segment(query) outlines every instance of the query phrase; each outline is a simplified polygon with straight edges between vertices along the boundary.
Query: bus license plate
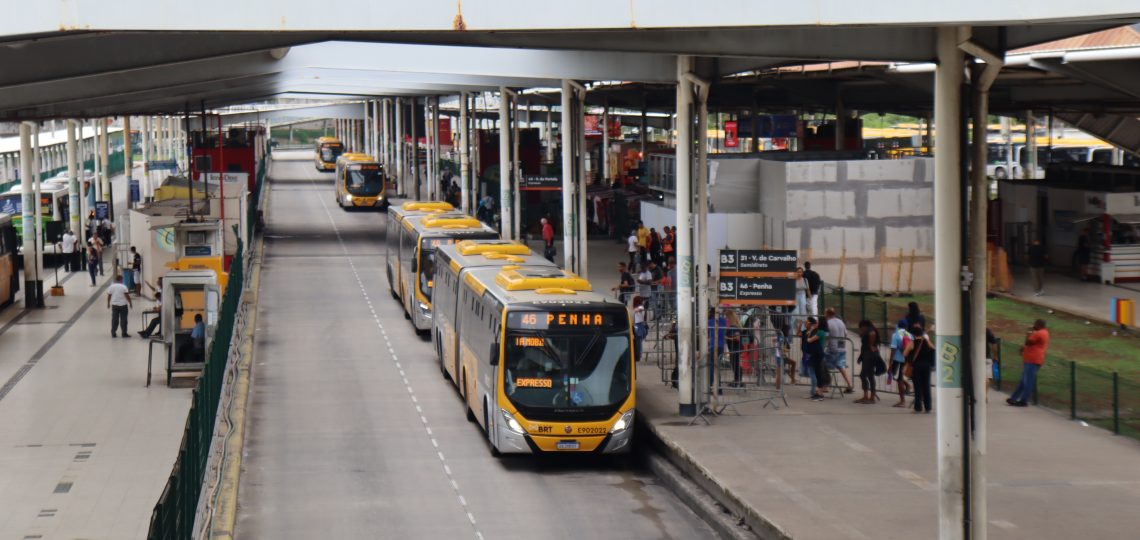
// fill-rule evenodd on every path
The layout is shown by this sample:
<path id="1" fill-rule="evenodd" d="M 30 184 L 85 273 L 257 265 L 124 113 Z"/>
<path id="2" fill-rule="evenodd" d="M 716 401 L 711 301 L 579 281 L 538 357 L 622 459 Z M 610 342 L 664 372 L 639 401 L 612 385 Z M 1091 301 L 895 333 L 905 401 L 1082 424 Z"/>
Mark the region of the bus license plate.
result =
<path id="1" fill-rule="evenodd" d="M 560 450 L 576 450 L 580 448 L 579 441 L 569 440 L 567 441 L 559 441 L 556 446 Z"/>

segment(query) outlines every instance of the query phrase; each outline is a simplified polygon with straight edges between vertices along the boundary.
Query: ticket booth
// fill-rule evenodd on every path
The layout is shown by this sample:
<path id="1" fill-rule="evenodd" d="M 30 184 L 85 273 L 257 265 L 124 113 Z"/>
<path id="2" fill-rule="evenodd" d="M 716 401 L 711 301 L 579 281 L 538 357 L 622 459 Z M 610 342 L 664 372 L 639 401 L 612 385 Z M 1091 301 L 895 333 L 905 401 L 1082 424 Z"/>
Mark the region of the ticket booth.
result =
<path id="1" fill-rule="evenodd" d="M 224 271 L 224 239 L 221 220 L 213 219 L 200 221 L 188 221 L 174 224 L 173 229 L 175 252 L 175 261 L 169 265 L 175 270 L 182 271 L 212 270 L 217 277 L 217 283 L 223 290 L 228 280 L 228 273 Z"/>
<path id="2" fill-rule="evenodd" d="M 164 300 L 162 306 L 162 335 L 166 352 L 167 382 L 168 386 L 175 372 L 200 372 L 205 366 L 206 356 L 213 338 L 221 302 L 221 291 L 216 273 L 212 270 L 171 271 L 164 276 L 162 290 Z M 203 326 L 200 338 L 193 335 L 199 320 Z"/>

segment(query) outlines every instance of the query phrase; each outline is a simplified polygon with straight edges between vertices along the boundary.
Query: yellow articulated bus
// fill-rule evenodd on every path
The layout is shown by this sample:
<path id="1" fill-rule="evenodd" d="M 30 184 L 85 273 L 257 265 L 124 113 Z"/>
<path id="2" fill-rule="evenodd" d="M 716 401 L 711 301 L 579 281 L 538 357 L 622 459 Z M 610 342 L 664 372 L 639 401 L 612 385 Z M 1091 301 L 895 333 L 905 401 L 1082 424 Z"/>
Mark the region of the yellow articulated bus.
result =
<path id="1" fill-rule="evenodd" d="M 434 287 L 432 314 L 432 340 L 440 362 L 440 368 L 445 378 L 455 379 L 459 371 L 458 339 L 456 320 L 457 305 L 455 294 L 458 290 L 454 285 L 462 280 L 469 271 L 478 268 L 558 268 L 553 263 L 533 252 L 525 245 L 517 242 L 500 240 L 464 240 L 455 244 L 438 247 L 436 251 L 434 283 L 439 284 Z M 445 289 L 441 288 L 444 283 L 449 286 Z"/>
<path id="2" fill-rule="evenodd" d="M 336 166 L 337 158 L 344 153 L 344 145 L 340 140 L 334 137 L 319 137 L 315 144 L 315 164 L 318 171 L 323 172 L 334 171 Z"/>
<path id="3" fill-rule="evenodd" d="M 379 208 L 384 211 L 387 207 L 388 203 L 382 166 L 369 155 L 357 153 L 346 153 L 337 158 L 336 163 L 335 194 L 336 202 L 342 209 L 353 208 Z"/>
<path id="4" fill-rule="evenodd" d="M 393 293 L 401 303 L 417 331 L 426 332 L 431 329 L 431 304 L 434 269 L 434 250 L 440 246 L 466 239 L 493 239 L 498 237 L 498 232 L 474 218 L 458 212 L 429 213 L 425 214 L 415 211 L 411 214 L 395 212 L 390 207 L 387 228 L 387 258 L 389 285 Z"/>
<path id="5" fill-rule="evenodd" d="M 606 295 L 594 293 L 587 280 L 553 266 L 452 268 L 437 267 L 437 296 L 449 312 L 454 301 L 454 318 L 445 323 L 455 326 L 440 333 L 458 336 L 452 346 L 459 358 L 458 376 L 451 377 L 464 401 L 468 419 L 480 424 L 487 434 L 493 454 L 563 452 L 623 453 L 631 450 L 635 409 L 635 376 L 632 329 L 627 307 Z"/>
<path id="6" fill-rule="evenodd" d="M 399 248 L 404 220 L 412 216 L 435 215 L 446 213 L 455 212 L 455 208 L 447 202 L 433 201 L 410 201 L 397 206 L 389 206 L 387 211 L 386 228 L 386 270 L 389 287 L 393 297 L 399 301 L 400 297 L 398 293 L 400 280 Z"/>

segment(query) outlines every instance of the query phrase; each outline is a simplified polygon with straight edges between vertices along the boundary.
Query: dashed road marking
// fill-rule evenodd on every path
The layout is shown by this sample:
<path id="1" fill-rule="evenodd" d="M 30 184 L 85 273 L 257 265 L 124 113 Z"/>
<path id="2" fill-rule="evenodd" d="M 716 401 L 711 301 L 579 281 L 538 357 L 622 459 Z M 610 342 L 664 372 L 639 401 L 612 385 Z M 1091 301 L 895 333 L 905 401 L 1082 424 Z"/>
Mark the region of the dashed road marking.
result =
<path id="1" fill-rule="evenodd" d="M 427 418 L 423 415 L 416 396 L 412 387 L 405 375 L 394 348 L 378 315 L 372 307 L 371 299 L 355 266 L 327 204 L 322 197 L 317 196 L 333 228 L 337 240 L 345 254 L 350 268 L 361 290 L 362 295 L 372 314 L 390 355 L 391 360 L 399 372 L 412 402 L 415 406 L 430 441 L 437 450 L 437 455 L 441 463 L 445 474 L 475 534 L 476 540 L 483 540 L 484 536 L 478 529 L 476 520 L 461 492 L 443 453 L 439 448 L 439 444 L 432 434 Z"/>

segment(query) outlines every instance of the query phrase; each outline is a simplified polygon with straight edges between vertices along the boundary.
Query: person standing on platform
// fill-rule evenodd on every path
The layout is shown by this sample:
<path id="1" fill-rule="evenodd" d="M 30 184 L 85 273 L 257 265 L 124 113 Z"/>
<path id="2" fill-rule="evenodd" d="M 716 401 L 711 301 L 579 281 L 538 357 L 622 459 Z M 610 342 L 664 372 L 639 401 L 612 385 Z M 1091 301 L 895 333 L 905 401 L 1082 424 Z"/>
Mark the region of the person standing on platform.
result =
<path id="1" fill-rule="evenodd" d="M 860 353 L 857 362 L 861 365 L 860 378 L 864 397 L 855 401 L 855 403 L 864 404 L 873 404 L 879 400 L 876 389 L 876 382 L 875 377 L 885 371 L 885 364 L 879 352 L 880 340 L 877 330 L 869 320 L 862 320 L 858 324 L 861 341 Z"/>
<path id="2" fill-rule="evenodd" d="M 822 283 L 820 275 L 816 272 L 812 270 L 810 262 L 805 262 L 804 267 L 803 276 L 807 283 L 808 288 L 807 293 L 807 303 L 808 313 L 814 316 L 818 316 L 818 298 L 821 291 Z"/>
<path id="3" fill-rule="evenodd" d="M 70 272 L 79 271 L 80 267 L 77 246 L 78 241 L 76 235 L 69 229 L 64 232 L 61 241 L 61 249 L 66 271 Z"/>
<path id="4" fill-rule="evenodd" d="M 135 246 L 131 246 L 130 249 L 132 259 L 130 264 L 130 268 L 132 276 L 132 283 L 135 295 L 140 295 L 142 286 L 142 267 L 143 261 Z"/>
<path id="5" fill-rule="evenodd" d="M 912 364 L 912 381 L 914 385 L 915 396 L 913 405 L 915 413 L 928 413 L 932 412 L 931 377 L 935 356 L 935 349 L 923 327 L 915 325 L 911 327 L 912 342 L 904 354 Z"/>
<path id="6" fill-rule="evenodd" d="M 632 301 L 632 309 L 634 325 L 633 327 L 635 340 L 634 342 L 635 348 L 634 350 L 635 362 L 640 362 L 642 359 L 644 341 L 648 334 L 648 326 L 646 320 L 646 311 L 643 302 L 642 296 L 635 296 Z"/>
<path id="7" fill-rule="evenodd" d="M 825 345 L 825 367 L 830 370 L 838 370 L 846 385 L 845 393 L 853 393 L 853 385 L 847 373 L 846 341 L 847 333 L 844 321 L 838 316 L 833 308 L 828 308 L 825 312 L 826 328 L 828 332 L 828 340 Z"/>
<path id="8" fill-rule="evenodd" d="M 637 257 L 639 249 L 638 238 L 635 230 L 632 230 L 627 240 L 629 262 L 628 264 L 631 271 L 637 267 Z"/>
<path id="9" fill-rule="evenodd" d="M 544 217 L 541 220 L 542 237 L 546 247 L 553 247 L 554 239 L 555 234 L 553 226 L 548 219 Z"/>
<path id="10" fill-rule="evenodd" d="M 106 299 L 107 307 L 112 310 L 112 329 L 111 333 L 112 337 L 117 337 L 116 333 L 121 328 L 121 335 L 126 338 L 130 337 L 127 328 L 129 308 L 133 307 L 129 291 L 124 284 L 121 276 L 116 276 L 113 284 L 108 287 Z"/>
<path id="11" fill-rule="evenodd" d="M 96 278 L 98 270 L 98 255 L 94 246 L 95 245 L 89 243 L 86 249 L 87 253 L 87 270 L 90 276 L 91 286 L 96 286 Z"/>
<path id="12" fill-rule="evenodd" d="M 908 302 L 908 311 L 904 319 L 907 328 L 912 328 L 916 325 L 926 329 L 926 319 L 924 315 L 921 311 L 917 302 Z"/>
<path id="13" fill-rule="evenodd" d="M 627 269 L 627 265 L 623 262 L 618 262 L 619 280 L 619 285 L 613 288 L 618 294 L 618 298 L 623 304 L 627 303 L 634 292 L 634 285 L 635 281 L 632 275 Z"/>
<path id="14" fill-rule="evenodd" d="M 1048 258 L 1045 248 L 1040 241 L 1035 239 L 1029 247 L 1027 252 L 1029 263 L 1030 271 L 1032 278 L 1035 296 L 1040 296 L 1044 294 L 1044 274 L 1045 268 Z"/>
<path id="15" fill-rule="evenodd" d="M 94 234 L 89 241 L 94 248 L 95 259 L 97 263 L 99 275 L 104 276 L 104 267 L 102 258 L 103 250 L 105 245 L 99 234 Z"/>
<path id="16" fill-rule="evenodd" d="M 807 311 L 808 307 L 808 284 L 804 276 L 804 268 L 797 268 L 795 274 L 795 322 L 803 320 L 802 318 L 808 315 Z"/>
<path id="17" fill-rule="evenodd" d="M 891 360 L 890 373 L 897 383 L 899 395 L 899 401 L 893 407 L 906 407 L 905 396 L 910 389 L 905 377 L 905 371 L 906 359 L 905 352 L 909 347 L 912 339 L 907 329 L 907 324 L 905 320 L 900 320 L 890 342 Z"/>
<path id="18" fill-rule="evenodd" d="M 1050 337 L 1045 320 L 1039 319 L 1034 322 L 1033 327 L 1029 330 L 1024 344 L 1021 348 L 1021 352 L 1023 359 L 1023 373 L 1018 385 L 1007 401 L 1008 405 L 1023 407 L 1028 406 L 1028 400 L 1032 395 L 1036 387 L 1037 374 L 1044 363 Z"/>
<path id="19" fill-rule="evenodd" d="M 644 265 L 648 262 L 649 252 L 649 238 L 650 236 L 649 229 L 645 227 L 644 222 L 638 222 L 638 228 L 636 233 L 640 256 L 640 264 Z"/>
<path id="20" fill-rule="evenodd" d="M 811 386 L 809 398 L 815 401 L 822 401 L 826 394 L 825 388 L 830 385 L 829 373 L 824 364 L 824 353 L 823 346 L 829 336 L 825 325 L 820 324 L 815 316 L 808 316 L 802 325 L 801 338 L 803 356 L 801 360 L 801 371 L 809 377 Z"/>

